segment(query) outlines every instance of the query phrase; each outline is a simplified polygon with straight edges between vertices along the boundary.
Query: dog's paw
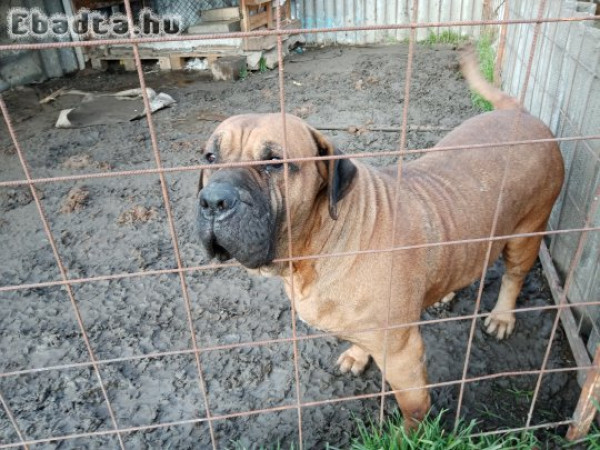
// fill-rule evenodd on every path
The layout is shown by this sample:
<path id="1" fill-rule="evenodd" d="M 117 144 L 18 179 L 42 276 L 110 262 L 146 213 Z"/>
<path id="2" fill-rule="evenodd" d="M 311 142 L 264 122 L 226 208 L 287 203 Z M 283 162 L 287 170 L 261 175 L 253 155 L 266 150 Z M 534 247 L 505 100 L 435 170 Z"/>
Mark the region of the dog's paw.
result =
<path id="1" fill-rule="evenodd" d="M 433 307 L 438 308 L 442 307 L 447 304 L 451 303 L 454 299 L 457 293 L 453 292 L 448 293 L 450 294 L 445 295 L 442 299 L 437 302 L 433 304 Z"/>
<path id="2" fill-rule="evenodd" d="M 484 323 L 488 334 L 495 335 L 498 340 L 501 340 L 508 337 L 514 329 L 516 320 L 513 312 L 496 311 L 492 311 L 490 316 L 487 317 Z"/>
<path id="3" fill-rule="evenodd" d="M 337 365 L 339 365 L 341 372 L 344 373 L 351 371 L 353 375 L 358 375 L 362 373 L 368 365 L 370 356 L 369 354 L 354 344 L 352 347 L 341 354 L 337 361 Z"/>

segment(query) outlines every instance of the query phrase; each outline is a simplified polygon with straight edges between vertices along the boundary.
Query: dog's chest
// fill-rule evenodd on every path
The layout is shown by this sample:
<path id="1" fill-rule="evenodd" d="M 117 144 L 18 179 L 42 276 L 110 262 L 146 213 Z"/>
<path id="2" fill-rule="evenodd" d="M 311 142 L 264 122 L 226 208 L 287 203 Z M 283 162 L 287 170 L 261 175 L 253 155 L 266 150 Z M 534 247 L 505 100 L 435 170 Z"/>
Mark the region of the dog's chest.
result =
<path id="1" fill-rule="evenodd" d="M 314 328 L 323 331 L 332 332 L 340 337 L 344 337 L 343 330 L 360 328 L 360 323 L 357 323 L 357 318 L 351 309 L 346 308 L 347 304 L 339 296 L 331 295 L 331 291 L 325 290 L 319 290 L 318 286 L 314 286 L 308 291 L 300 292 L 299 290 L 295 291 L 293 296 L 286 283 L 286 292 L 290 300 L 294 304 L 296 315 L 300 320 Z"/>
<path id="2" fill-rule="evenodd" d="M 302 285 L 295 280 L 293 291 L 289 282 L 285 282 L 285 289 L 289 299 L 293 303 L 297 317 L 301 320 L 309 325 L 318 329 L 330 331 L 336 328 L 342 318 L 343 313 L 341 312 L 336 299 L 330 298 L 322 293 L 318 292 L 315 285 L 301 289 Z"/>

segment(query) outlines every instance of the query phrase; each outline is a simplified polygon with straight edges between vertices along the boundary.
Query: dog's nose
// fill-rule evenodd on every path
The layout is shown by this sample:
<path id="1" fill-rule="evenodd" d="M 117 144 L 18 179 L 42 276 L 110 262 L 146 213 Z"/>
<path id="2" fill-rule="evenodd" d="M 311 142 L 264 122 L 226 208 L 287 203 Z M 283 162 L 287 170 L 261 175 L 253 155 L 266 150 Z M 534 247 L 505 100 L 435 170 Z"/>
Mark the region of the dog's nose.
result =
<path id="1" fill-rule="evenodd" d="M 199 195 L 199 205 L 203 214 L 217 218 L 221 218 L 225 216 L 230 212 L 234 210 L 240 200 L 238 191 L 229 183 L 211 183 L 202 190 Z"/>

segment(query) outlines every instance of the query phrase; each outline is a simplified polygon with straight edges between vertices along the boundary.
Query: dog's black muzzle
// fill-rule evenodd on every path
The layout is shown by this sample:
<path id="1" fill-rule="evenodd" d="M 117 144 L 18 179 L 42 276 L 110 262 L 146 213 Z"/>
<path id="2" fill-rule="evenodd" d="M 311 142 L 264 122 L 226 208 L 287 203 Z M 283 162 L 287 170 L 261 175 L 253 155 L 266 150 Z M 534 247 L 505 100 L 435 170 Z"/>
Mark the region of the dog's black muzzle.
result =
<path id="1" fill-rule="evenodd" d="M 233 169 L 229 170 L 219 170 L 212 175 L 207 185 L 198 193 L 198 226 L 201 240 L 210 257 L 215 257 L 222 261 L 234 258 L 247 268 L 257 268 L 270 263 L 274 257 L 275 222 L 271 213 L 269 198 L 252 178 L 246 169 Z"/>

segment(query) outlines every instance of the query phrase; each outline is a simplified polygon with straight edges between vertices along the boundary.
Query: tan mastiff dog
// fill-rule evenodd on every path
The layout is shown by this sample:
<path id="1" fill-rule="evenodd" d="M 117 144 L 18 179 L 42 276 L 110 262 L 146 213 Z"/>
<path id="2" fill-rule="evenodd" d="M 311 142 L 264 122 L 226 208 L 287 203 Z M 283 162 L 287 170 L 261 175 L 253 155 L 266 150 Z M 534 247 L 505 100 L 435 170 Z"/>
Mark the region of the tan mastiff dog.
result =
<path id="1" fill-rule="evenodd" d="M 424 346 L 418 327 L 409 324 L 419 320 L 422 309 L 480 278 L 489 242 L 436 246 L 346 255 L 350 252 L 490 237 L 501 185 L 505 184 L 497 215 L 496 236 L 543 231 L 563 181 L 563 160 L 554 141 L 506 146 L 502 142 L 553 138 L 550 130 L 540 121 L 519 108 L 518 103 L 487 83 L 479 74 L 472 56 L 462 66 L 466 78 L 483 96 L 490 99 L 498 109 L 469 119 L 450 133 L 437 145 L 461 147 L 455 151 L 431 152 L 417 160 L 402 164 L 401 177 L 398 181 L 396 165 L 385 170 L 347 159 L 288 163 L 289 187 L 284 185 L 284 134 L 281 114 L 233 116 L 218 126 L 208 141 L 202 157 L 208 163 L 266 161 L 265 165 L 204 170 L 200 177 L 198 220 L 200 238 L 210 256 L 225 260 L 233 258 L 258 274 L 280 276 L 300 318 L 320 329 L 330 331 L 354 343 L 338 360 L 342 371 L 362 372 L 371 356 L 381 369 L 385 363 L 385 376 L 395 393 L 408 427 L 414 426 L 430 409 Z M 506 267 L 497 304 L 486 321 L 487 331 L 501 339 L 511 334 L 516 319 L 512 311 L 524 279 L 537 257 L 541 236 L 494 241 L 489 259 L 491 263 L 502 253 Z M 340 154 L 326 137 L 297 117 L 288 115 L 286 119 L 288 157 L 299 158 Z M 294 257 L 334 254 L 339 256 L 295 261 L 290 272 L 289 263 L 272 261 L 288 257 L 288 230 Z M 384 331 L 357 332 L 385 327 L 391 325 L 386 339 Z M 291 230 L 286 219 L 286 204 L 291 213 Z M 499 144 L 483 148 L 468 148 L 475 144 Z"/>

